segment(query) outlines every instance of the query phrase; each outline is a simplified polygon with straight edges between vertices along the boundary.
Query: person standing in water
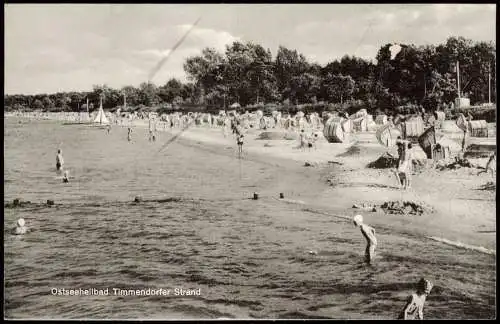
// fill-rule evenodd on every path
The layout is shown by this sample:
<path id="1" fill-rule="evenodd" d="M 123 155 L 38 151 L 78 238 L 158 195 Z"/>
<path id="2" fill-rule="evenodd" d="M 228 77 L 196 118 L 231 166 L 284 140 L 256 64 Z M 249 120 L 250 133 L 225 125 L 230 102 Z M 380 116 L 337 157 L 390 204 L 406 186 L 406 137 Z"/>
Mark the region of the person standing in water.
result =
<path id="1" fill-rule="evenodd" d="M 367 241 L 367 244 L 365 252 L 365 261 L 368 265 L 372 264 L 375 254 L 375 250 L 377 245 L 377 240 L 375 236 L 375 230 L 371 227 L 363 223 L 363 219 L 362 215 L 356 215 L 353 219 L 354 224 L 356 227 L 360 227 L 361 232 Z"/>
<path id="2" fill-rule="evenodd" d="M 417 292 L 408 297 L 407 303 L 402 311 L 398 317 L 398 319 L 407 320 L 424 320 L 423 311 L 424 305 L 427 297 L 430 293 L 433 287 L 432 283 L 424 278 L 422 278 L 417 285 Z"/>
<path id="3" fill-rule="evenodd" d="M 20 218 L 17 222 L 17 226 L 15 227 L 13 231 L 15 235 L 22 235 L 26 233 L 27 231 L 27 227 L 25 226 L 25 222 L 23 218 Z"/>
<path id="4" fill-rule="evenodd" d="M 128 128 L 128 134 L 127 138 L 130 143 L 131 140 L 131 136 L 132 130 L 129 126 Z"/>
<path id="5" fill-rule="evenodd" d="M 56 156 L 56 167 L 57 171 L 61 171 L 63 168 L 64 164 L 64 160 L 63 158 L 61 149 L 58 149 L 58 152 Z"/>

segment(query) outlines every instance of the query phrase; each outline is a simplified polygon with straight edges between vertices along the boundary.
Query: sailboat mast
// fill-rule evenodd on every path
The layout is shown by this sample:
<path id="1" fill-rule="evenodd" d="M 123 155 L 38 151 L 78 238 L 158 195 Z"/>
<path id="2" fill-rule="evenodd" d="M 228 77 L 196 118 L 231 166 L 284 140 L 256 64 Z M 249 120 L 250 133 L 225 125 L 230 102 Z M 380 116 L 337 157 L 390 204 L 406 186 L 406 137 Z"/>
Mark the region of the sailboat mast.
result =
<path id="1" fill-rule="evenodd" d="M 488 66 L 488 104 L 491 104 L 491 61 Z"/>
<path id="2" fill-rule="evenodd" d="M 100 97 L 100 104 L 99 119 L 99 123 L 102 124 L 103 107 L 102 100 L 102 94 Z"/>

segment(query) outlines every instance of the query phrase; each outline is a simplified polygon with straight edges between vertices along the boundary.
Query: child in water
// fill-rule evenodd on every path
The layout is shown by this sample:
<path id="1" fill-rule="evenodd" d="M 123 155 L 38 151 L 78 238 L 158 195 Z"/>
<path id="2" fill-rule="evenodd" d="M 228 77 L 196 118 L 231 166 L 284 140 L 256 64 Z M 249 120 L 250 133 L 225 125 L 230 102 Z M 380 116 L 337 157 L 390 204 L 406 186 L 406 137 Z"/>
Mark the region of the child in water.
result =
<path id="1" fill-rule="evenodd" d="M 26 233 L 27 231 L 27 226 L 26 228 L 24 219 L 20 218 L 17 222 L 17 225 L 15 229 L 14 230 L 14 234 L 17 235 L 22 235 Z"/>
<path id="2" fill-rule="evenodd" d="M 63 181 L 64 183 L 68 183 L 69 181 L 69 179 L 68 175 L 69 177 L 69 172 L 67 171 L 64 172 Z"/>
<path id="3" fill-rule="evenodd" d="M 357 228 L 359 226 L 363 235 L 367 241 L 367 246 L 365 252 L 365 262 L 369 265 L 371 264 L 374 258 L 375 254 L 375 249 L 377 245 L 377 240 L 375 236 L 375 230 L 371 227 L 363 223 L 363 219 L 362 215 L 356 215 L 353 219 L 354 224 Z"/>
<path id="4" fill-rule="evenodd" d="M 424 320 L 423 309 L 426 298 L 430 293 L 432 289 L 433 285 L 431 282 L 423 278 L 417 283 L 417 292 L 408 297 L 407 303 L 403 310 L 399 315 L 398 319 L 409 320 Z"/>

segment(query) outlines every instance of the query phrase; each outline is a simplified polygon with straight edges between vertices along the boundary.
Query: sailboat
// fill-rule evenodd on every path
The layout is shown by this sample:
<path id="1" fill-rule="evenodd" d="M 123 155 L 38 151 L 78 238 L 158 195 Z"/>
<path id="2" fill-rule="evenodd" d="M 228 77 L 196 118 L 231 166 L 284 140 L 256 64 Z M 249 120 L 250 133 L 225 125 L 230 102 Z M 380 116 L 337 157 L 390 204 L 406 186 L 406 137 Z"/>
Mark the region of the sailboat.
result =
<path id="1" fill-rule="evenodd" d="M 93 124 L 97 126 L 106 125 L 110 124 L 110 123 L 105 114 L 103 108 L 102 101 L 102 97 L 101 97 L 99 110 L 93 122 Z"/>

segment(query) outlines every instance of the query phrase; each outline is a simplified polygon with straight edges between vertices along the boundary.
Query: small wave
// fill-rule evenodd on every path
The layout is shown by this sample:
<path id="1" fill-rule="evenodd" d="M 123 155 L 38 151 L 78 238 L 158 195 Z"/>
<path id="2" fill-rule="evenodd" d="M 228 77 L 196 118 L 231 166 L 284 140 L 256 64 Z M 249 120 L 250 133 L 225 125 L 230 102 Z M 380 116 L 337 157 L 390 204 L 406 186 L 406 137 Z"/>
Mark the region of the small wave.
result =
<path id="1" fill-rule="evenodd" d="M 444 243 L 453 246 L 470 250 L 472 250 L 491 255 L 496 255 L 496 251 L 494 250 L 488 249 L 481 246 L 475 246 L 456 241 L 452 241 L 444 238 L 435 237 L 431 237 L 427 236 L 426 238 L 432 239 L 432 240 Z"/>
<path id="2" fill-rule="evenodd" d="M 177 305 L 169 309 L 176 312 L 180 312 L 186 315 L 186 319 L 194 315 L 196 318 L 211 318 L 226 317 L 233 318 L 232 314 L 225 313 L 215 310 L 209 309 L 205 307 L 200 307 L 189 305 Z"/>
<path id="3" fill-rule="evenodd" d="M 233 300 L 221 299 L 218 299 L 214 300 L 205 300 L 206 303 L 211 304 L 215 304 L 236 305 L 242 307 L 249 307 L 262 306 L 262 303 L 258 301 L 246 300 Z"/>
<path id="4" fill-rule="evenodd" d="M 294 311 L 292 312 L 286 312 L 279 314 L 278 318 L 283 319 L 331 319 L 331 317 L 316 315 L 301 311 Z"/>
<path id="5" fill-rule="evenodd" d="M 47 279 L 57 279 L 65 278 L 86 277 L 93 277 L 97 275 L 98 274 L 96 270 L 94 269 L 88 269 L 90 270 L 76 271 L 65 271 L 59 272 L 55 274 L 49 278 Z"/>

